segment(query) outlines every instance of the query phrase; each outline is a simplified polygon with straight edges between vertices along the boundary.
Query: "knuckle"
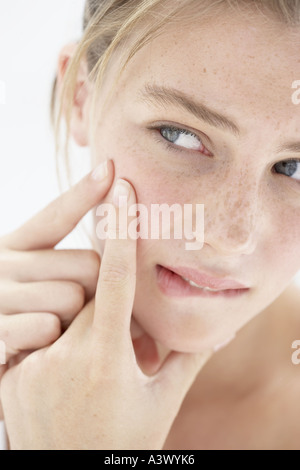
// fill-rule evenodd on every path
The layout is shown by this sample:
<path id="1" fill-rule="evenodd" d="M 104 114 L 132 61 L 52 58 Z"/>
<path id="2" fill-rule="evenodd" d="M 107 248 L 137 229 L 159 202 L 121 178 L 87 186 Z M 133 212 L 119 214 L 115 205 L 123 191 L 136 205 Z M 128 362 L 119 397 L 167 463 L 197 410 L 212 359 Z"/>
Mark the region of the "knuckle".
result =
<path id="1" fill-rule="evenodd" d="M 20 368 L 20 376 L 19 374 L 20 379 L 23 383 L 34 382 L 38 381 L 38 377 L 40 370 L 39 365 L 40 367 L 40 358 L 42 350 L 39 350 L 29 355 L 23 360 L 19 366 Z"/>
<path id="2" fill-rule="evenodd" d="M 105 267 L 101 272 L 101 281 L 108 284 L 113 285 L 118 284 L 125 284 L 128 282 L 132 275 L 131 271 L 128 265 L 122 263 L 119 261 L 115 263 L 107 263 Z"/>
<path id="3" fill-rule="evenodd" d="M 47 365 L 48 369 L 55 370 L 59 369 L 63 364 L 67 363 L 71 356 L 71 349 L 67 346 L 65 342 L 61 342 L 60 345 L 56 344 L 55 347 L 52 347 L 47 350 L 45 354 L 45 362 Z"/>

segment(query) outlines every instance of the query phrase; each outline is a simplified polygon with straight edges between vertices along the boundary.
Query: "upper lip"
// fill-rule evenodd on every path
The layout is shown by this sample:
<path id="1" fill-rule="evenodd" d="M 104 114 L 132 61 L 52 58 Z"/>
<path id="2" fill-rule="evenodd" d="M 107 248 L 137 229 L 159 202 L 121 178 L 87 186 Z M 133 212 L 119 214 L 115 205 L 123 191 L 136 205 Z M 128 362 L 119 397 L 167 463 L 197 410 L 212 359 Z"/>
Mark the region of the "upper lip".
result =
<path id="1" fill-rule="evenodd" d="M 211 289 L 219 290 L 242 289 L 247 289 L 248 287 L 234 280 L 223 277 L 214 277 L 208 274 L 199 271 L 193 268 L 185 267 L 172 267 L 166 266 L 166 268 L 183 277 L 189 280 L 202 287 L 207 287 Z"/>

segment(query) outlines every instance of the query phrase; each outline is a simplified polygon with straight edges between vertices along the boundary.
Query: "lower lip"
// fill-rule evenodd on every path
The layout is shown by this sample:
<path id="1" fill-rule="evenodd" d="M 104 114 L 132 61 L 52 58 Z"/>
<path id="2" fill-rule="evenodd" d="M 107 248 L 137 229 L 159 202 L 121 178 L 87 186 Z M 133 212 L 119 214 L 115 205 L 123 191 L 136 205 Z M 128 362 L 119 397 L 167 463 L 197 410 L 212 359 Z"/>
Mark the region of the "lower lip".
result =
<path id="1" fill-rule="evenodd" d="M 238 297 L 244 294 L 250 290 L 248 288 L 242 289 L 234 289 L 222 290 L 215 292 L 209 291 L 199 288 L 192 286 L 180 276 L 172 271 L 159 265 L 156 266 L 157 274 L 158 285 L 161 291 L 166 295 L 174 297 L 179 297 L 198 296 L 207 298 L 234 297 Z"/>

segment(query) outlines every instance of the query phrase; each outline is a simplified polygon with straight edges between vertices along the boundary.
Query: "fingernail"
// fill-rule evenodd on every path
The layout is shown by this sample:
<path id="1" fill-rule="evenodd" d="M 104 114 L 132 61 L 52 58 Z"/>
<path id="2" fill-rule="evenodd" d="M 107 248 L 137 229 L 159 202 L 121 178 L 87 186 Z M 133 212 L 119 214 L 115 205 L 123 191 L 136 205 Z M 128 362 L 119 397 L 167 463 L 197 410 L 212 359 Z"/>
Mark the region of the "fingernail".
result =
<path id="1" fill-rule="evenodd" d="M 108 162 L 107 160 L 104 162 L 96 167 L 92 173 L 92 179 L 99 182 L 105 179 L 108 174 Z"/>
<path id="2" fill-rule="evenodd" d="M 230 337 L 225 341 L 219 344 L 214 347 L 214 352 L 216 352 L 226 347 L 236 336 L 237 335 L 233 335 Z"/>
<path id="3" fill-rule="evenodd" d="M 130 184 L 126 181 L 122 179 L 119 179 L 116 184 L 113 195 L 113 202 L 116 206 L 117 207 L 123 207 L 127 205 L 130 191 Z"/>

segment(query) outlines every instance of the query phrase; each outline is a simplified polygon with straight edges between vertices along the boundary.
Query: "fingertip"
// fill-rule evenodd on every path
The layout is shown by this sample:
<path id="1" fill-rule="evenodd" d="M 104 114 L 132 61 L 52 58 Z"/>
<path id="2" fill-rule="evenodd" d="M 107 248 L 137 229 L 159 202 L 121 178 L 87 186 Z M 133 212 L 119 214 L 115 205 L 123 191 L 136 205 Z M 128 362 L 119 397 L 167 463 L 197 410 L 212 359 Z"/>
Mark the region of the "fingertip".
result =
<path id="1" fill-rule="evenodd" d="M 104 180 L 108 175 L 108 161 L 106 160 L 97 166 L 91 173 L 91 179 L 97 182 Z"/>
<path id="2" fill-rule="evenodd" d="M 113 193 L 113 201 L 114 205 L 118 208 L 126 207 L 135 204 L 136 200 L 136 195 L 133 187 L 131 183 L 125 179 L 121 178 L 116 181 L 116 182 Z"/>
<path id="3" fill-rule="evenodd" d="M 93 169 L 88 175 L 92 181 L 97 183 L 107 181 L 108 177 L 112 172 L 113 167 L 113 163 L 111 159 L 106 159 L 106 160 L 102 162 Z"/>

